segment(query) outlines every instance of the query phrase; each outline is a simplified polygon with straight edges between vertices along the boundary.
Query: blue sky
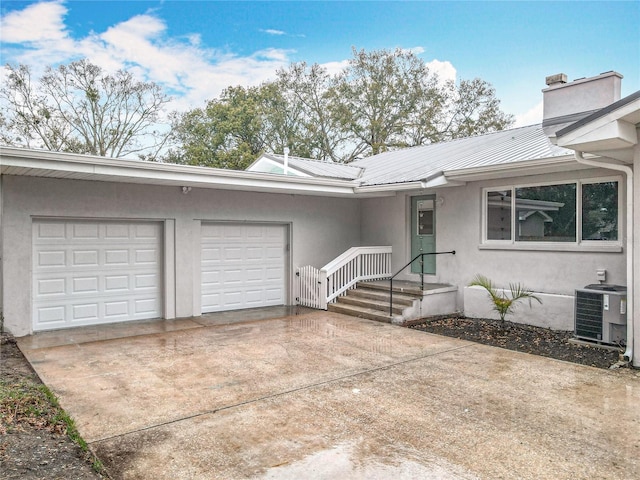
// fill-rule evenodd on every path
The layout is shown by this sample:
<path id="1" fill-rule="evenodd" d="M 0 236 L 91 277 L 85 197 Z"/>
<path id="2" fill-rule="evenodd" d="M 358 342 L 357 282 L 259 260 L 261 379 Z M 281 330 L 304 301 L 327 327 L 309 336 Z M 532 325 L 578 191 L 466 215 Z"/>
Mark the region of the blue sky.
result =
<path id="1" fill-rule="evenodd" d="M 351 47 L 368 50 L 401 48 L 413 50 L 444 78 L 465 79 L 479 77 L 494 85 L 504 110 L 515 115 L 521 125 L 535 123 L 541 120 L 541 94 L 545 76 L 563 72 L 571 79 L 593 76 L 613 69 L 623 74 L 623 96 L 640 89 L 640 1 L 512 1 L 332 2 L 130 1 L 1 1 L 0 48 L 3 63 L 27 63 L 38 73 L 47 64 L 65 63 L 84 56 L 108 69 L 128 68 L 142 79 L 152 80 L 164 86 L 174 97 L 173 108 L 181 110 L 199 106 L 229 85 L 254 85 L 273 77 L 276 69 L 297 61 L 325 64 L 332 72 L 340 68 L 351 55 Z"/>

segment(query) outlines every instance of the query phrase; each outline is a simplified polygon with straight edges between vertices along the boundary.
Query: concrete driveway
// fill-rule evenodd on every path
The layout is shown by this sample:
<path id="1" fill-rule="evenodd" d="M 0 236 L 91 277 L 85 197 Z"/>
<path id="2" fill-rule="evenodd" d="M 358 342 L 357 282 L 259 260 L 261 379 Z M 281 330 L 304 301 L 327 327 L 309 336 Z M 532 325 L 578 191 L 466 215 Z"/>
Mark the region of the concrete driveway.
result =
<path id="1" fill-rule="evenodd" d="M 252 320 L 237 313 L 166 322 L 151 322 L 41 334 L 19 340 L 19 345 L 44 382 L 59 396 L 62 406 L 75 418 L 80 432 L 116 479 L 223 479 L 227 478 L 396 479 L 631 479 L 640 478 L 640 371 L 604 371 L 335 314 L 315 311 L 283 317 L 234 323 L 234 319 Z"/>

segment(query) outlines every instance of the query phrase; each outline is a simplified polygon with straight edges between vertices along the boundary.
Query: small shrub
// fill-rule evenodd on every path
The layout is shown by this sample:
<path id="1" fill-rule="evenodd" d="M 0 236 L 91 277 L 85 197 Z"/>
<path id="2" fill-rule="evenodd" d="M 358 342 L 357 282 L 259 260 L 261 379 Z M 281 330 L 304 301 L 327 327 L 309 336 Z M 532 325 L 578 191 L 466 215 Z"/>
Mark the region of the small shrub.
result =
<path id="1" fill-rule="evenodd" d="M 492 281 L 483 275 L 477 274 L 468 286 L 479 286 L 485 289 L 488 293 L 493 304 L 493 309 L 498 313 L 503 324 L 505 320 L 506 315 L 513 312 L 517 303 L 522 300 L 527 299 L 531 309 L 531 300 L 535 300 L 541 304 L 541 299 L 534 294 L 530 289 L 519 283 L 515 284 L 510 282 L 509 286 L 510 296 L 506 294 L 506 290 L 499 292 L 497 288 L 493 285 Z"/>

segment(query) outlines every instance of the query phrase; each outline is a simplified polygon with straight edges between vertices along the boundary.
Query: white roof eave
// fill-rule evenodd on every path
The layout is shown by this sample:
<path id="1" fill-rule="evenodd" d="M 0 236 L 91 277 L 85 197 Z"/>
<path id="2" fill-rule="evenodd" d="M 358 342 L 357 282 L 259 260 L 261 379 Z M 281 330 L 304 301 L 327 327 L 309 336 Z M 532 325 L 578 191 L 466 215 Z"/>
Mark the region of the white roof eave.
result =
<path id="1" fill-rule="evenodd" d="M 558 146 L 588 153 L 607 156 L 629 162 L 629 154 L 624 150 L 629 150 L 639 142 L 637 131 L 637 126 L 640 122 L 640 98 L 629 103 L 573 130 L 557 138 Z"/>
<path id="2" fill-rule="evenodd" d="M 355 182 L 348 180 L 286 176 L 274 174 L 227 170 L 195 166 L 157 163 L 135 160 L 119 159 L 8 147 L 3 147 L 0 151 L 0 165 L 2 174 L 12 174 L 12 167 L 20 170 L 20 175 L 59 178 L 71 177 L 72 174 L 74 179 L 158 185 L 190 186 L 200 188 L 211 188 L 315 195 L 350 196 L 354 193 Z"/>

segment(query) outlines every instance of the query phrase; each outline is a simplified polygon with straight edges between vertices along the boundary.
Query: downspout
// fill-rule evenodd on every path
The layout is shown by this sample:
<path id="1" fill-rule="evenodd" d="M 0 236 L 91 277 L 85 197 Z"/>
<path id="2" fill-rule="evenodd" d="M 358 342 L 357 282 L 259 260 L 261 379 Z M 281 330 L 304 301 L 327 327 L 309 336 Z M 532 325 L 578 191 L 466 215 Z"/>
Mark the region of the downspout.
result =
<path id="1" fill-rule="evenodd" d="M 594 167 L 610 169 L 625 173 L 627 182 L 626 191 L 626 247 L 627 293 L 627 344 L 624 356 L 630 363 L 633 359 L 634 327 L 633 315 L 634 295 L 633 256 L 634 258 L 633 243 L 633 169 L 628 166 L 600 161 L 597 162 L 592 160 L 584 159 L 583 152 L 575 150 L 575 157 L 578 163 Z"/>

